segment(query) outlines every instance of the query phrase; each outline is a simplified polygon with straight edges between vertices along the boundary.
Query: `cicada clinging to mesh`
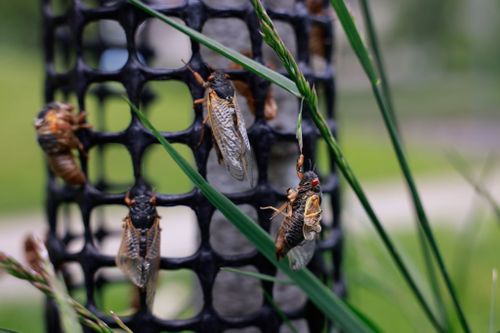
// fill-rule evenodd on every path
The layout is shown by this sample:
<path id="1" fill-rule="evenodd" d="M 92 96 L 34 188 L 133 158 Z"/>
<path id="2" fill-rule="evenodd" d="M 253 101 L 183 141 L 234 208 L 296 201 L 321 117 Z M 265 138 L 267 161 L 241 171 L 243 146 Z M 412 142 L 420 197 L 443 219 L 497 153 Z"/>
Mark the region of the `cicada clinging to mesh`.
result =
<path id="1" fill-rule="evenodd" d="M 287 255 L 288 255 L 292 269 L 297 270 L 303 268 L 308 264 L 314 254 L 316 239 L 321 231 L 321 191 L 319 179 L 317 175 L 314 171 L 303 172 L 302 168 L 304 159 L 301 154 L 297 162 L 297 174 L 300 180 L 299 185 L 295 188 L 289 188 L 287 191 L 287 200 L 283 205 L 278 208 L 270 206 L 261 209 L 271 209 L 275 211 L 271 217 L 272 220 L 279 215 L 283 216 L 283 220 L 280 226 L 275 240 L 276 256 L 279 261 Z"/>
<path id="2" fill-rule="evenodd" d="M 211 129 L 214 143 L 214 147 L 220 164 L 224 164 L 230 175 L 235 179 L 240 181 L 247 180 L 253 186 L 252 163 L 252 152 L 245 125 L 240 108 L 237 101 L 234 88 L 227 74 L 220 70 L 212 71 L 206 82 L 200 74 L 196 72 L 190 66 L 186 66 L 193 74 L 197 82 L 206 89 L 206 93 L 205 97 L 194 101 L 195 105 L 206 102 L 207 115 L 202 124 L 208 123 Z"/>
<path id="3" fill-rule="evenodd" d="M 157 212 L 156 205 L 156 197 L 146 194 L 140 194 L 131 199 L 128 192 L 124 200 L 129 208 L 129 213 L 124 219 L 121 244 L 116 259 L 116 264 L 136 286 L 146 291 L 146 302 L 150 308 L 152 304 L 159 270 L 160 260 L 160 250 L 161 238 L 160 217 Z"/>

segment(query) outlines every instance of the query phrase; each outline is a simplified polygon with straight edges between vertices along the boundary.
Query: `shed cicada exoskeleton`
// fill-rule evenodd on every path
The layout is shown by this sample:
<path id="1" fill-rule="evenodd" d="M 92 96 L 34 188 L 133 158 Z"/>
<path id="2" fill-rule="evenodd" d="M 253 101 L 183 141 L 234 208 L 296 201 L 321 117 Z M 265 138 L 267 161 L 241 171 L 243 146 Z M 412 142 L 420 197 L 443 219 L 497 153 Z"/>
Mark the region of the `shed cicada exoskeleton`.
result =
<path id="1" fill-rule="evenodd" d="M 156 197 L 144 194 L 137 195 L 131 200 L 128 192 L 124 200 L 129 208 L 129 214 L 124 218 L 122 238 L 118 254 L 116 258 L 116 264 L 128 277 L 134 284 L 146 292 L 146 303 L 150 308 L 153 301 L 158 274 L 160 261 L 160 255 L 161 229 L 159 224 L 160 218 L 157 212 L 156 205 Z"/>
<path id="2" fill-rule="evenodd" d="M 256 101 L 251 89 L 248 83 L 239 80 L 235 80 L 233 83 L 236 90 L 239 93 L 246 99 L 249 110 L 255 115 L 256 113 Z M 267 91 L 264 103 L 263 110 L 264 118 L 269 121 L 274 119 L 277 115 L 278 111 L 278 106 L 276 100 L 275 100 L 272 86 L 270 86 Z M 233 62 L 230 66 L 231 69 L 241 69 L 242 66 Z M 251 51 L 243 51 L 242 54 L 248 57 L 252 57 Z M 265 65 L 274 70 L 276 68 L 270 62 Z"/>
<path id="3" fill-rule="evenodd" d="M 241 181 L 248 180 L 251 185 L 253 184 L 252 165 L 252 156 L 250 144 L 241 111 L 236 99 L 234 88 L 227 74 L 220 70 L 214 70 L 205 82 L 200 74 L 196 72 L 189 66 L 187 66 L 194 76 L 197 82 L 206 89 L 206 97 L 194 101 L 195 105 L 206 102 L 207 110 L 207 115 L 202 124 L 208 123 L 211 129 L 214 140 L 214 145 L 217 155 L 219 163 L 224 165 L 231 176 L 235 179 Z"/>
<path id="4" fill-rule="evenodd" d="M 37 139 L 39 144 L 46 154 L 49 165 L 54 174 L 60 177 L 69 184 L 76 185 L 81 185 L 85 183 L 86 177 L 76 162 L 71 149 L 76 149 L 85 154 L 83 145 L 74 133 L 79 129 L 92 127 L 88 124 L 85 124 L 85 113 L 83 112 L 77 115 L 73 113 L 73 105 L 56 102 L 52 102 L 45 106 L 38 115 L 35 121 L 35 127 L 37 134 Z"/>
<path id="5" fill-rule="evenodd" d="M 302 172 L 303 159 L 303 155 L 300 155 L 297 164 L 297 174 L 300 180 L 299 185 L 295 188 L 289 188 L 287 191 L 287 200 L 281 207 L 277 208 L 270 206 L 261 209 L 271 209 L 275 211 L 271 217 L 272 220 L 279 215 L 283 215 L 283 220 L 280 226 L 275 240 L 276 254 L 277 259 L 279 260 L 288 255 L 292 269 L 297 270 L 306 266 L 309 262 L 314 254 L 316 238 L 321 231 L 321 190 L 318 175 L 313 171 Z"/>

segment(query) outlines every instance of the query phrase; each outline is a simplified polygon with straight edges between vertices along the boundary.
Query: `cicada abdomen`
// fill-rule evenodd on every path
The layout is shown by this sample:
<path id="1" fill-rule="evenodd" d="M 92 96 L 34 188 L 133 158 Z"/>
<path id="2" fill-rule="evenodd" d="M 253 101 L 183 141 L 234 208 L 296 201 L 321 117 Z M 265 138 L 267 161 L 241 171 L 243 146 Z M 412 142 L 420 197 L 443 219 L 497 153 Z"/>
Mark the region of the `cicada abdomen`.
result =
<path id="1" fill-rule="evenodd" d="M 37 134 L 37 139 L 39 144 L 46 154 L 49 166 L 56 176 L 60 177 L 69 184 L 76 185 L 81 185 L 85 183 L 86 178 L 73 156 L 72 149 L 77 149 L 84 153 L 83 145 L 75 134 L 78 129 L 91 127 L 85 123 L 85 113 L 81 112 L 78 116 L 72 113 L 73 107 L 69 104 L 54 102 L 44 107 L 35 121 L 35 126 Z"/>
<path id="2" fill-rule="evenodd" d="M 129 213 L 124 220 L 122 238 L 118 254 L 116 258 L 116 264 L 136 286 L 146 291 L 146 302 L 150 308 L 153 302 L 159 268 L 160 258 L 161 229 L 159 224 L 160 218 L 157 212 L 156 207 L 155 197 L 147 195 L 139 195 L 130 200 L 128 193 L 125 200 L 129 208 Z"/>
<path id="3" fill-rule="evenodd" d="M 214 140 L 214 147 L 216 151 L 219 163 L 224 165 L 231 176 L 235 179 L 241 181 L 247 180 L 253 186 L 252 157 L 251 148 L 246 129 L 245 122 L 242 116 L 240 108 L 237 101 L 234 88 L 228 78 L 227 74 L 219 70 L 213 72 L 205 82 L 199 74 L 188 67 L 192 72 L 198 82 L 206 88 L 206 95 L 204 99 L 194 102 L 199 103 L 206 101 L 207 111 L 207 116 L 203 123 L 208 122 L 211 129 Z"/>

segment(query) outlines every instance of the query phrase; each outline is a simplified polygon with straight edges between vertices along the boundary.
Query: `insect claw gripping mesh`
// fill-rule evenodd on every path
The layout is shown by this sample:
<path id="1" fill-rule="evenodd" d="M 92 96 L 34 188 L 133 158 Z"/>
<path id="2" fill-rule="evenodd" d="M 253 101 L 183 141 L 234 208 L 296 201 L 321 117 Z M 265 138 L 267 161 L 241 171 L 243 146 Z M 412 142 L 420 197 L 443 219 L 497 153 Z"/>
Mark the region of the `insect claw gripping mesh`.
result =
<path id="1" fill-rule="evenodd" d="M 97 226 L 89 222 L 94 210 L 111 205 L 124 205 L 125 186 L 108 180 L 103 171 L 107 144 L 121 145 L 127 149 L 132 163 L 135 188 L 147 185 L 141 163 L 147 147 L 158 143 L 133 114 L 129 127 L 119 132 L 107 131 L 104 123 L 107 101 L 118 98 L 118 94 L 109 86 L 90 87 L 95 83 L 119 82 L 132 103 L 142 105 L 145 111 L 156 102 L 156 95 L 144 86 L 149 82 L 171 80 L 184 81 L 194 99 L 202 97 L 204 92 L 187 68 L 169 69 L 153 69 L 142 63 L 140 58 L 149 59 L 156 57 L 146 41 L 136 42 L 135 35 L 138 28 L 148 17 L 124 1 L 58 0 L 41 0 L 42 4 L 46 76 L 45 85 L 45 102 L 76 96 L 77 109 L 96 114 L 92 129 L 77 132 L 87 151 L 96 150 L 95 161 L 88 163 L 85 157 L 79 156 L 83 171 L 88 175 L 92 168 L 98 179 L 80 188 L 62 186 L 48 170 L 46 212 L 49 228 L 47 243 L 52 261 L 63 274 L 70 291 L 84 290 L 86 305 L 112 327 L 118 327 L 110 315 L 97 307 L 96 298 L 101 296 L 104 287 L 117 282 L 115 278 L 96 274 L 100 268 L 115 267 L 114 256 L 102 253 L 100 247 L 112 236 L 116 237 L 121 231 L 121 220 L 102 222 L 106 219 L 99 216 Z M 198 190 L 182 194 L 156 193 L 158 207 L 183 205 L 191 208 L 196 215 L 200 236 L 200 247 L 194 254 L 187 257 L 161 257 L 161 270 L 188 269 L 196 275 L 200 284 L 197 297 L 203 303 L 200 312 L 187 319 L 166 320 L 153 315 L 141 304 L 135 314 L 123 317 L 124 323 L 137 332 L 183 331 L 216 332 L 253 327 L 250 331 L 279 332 L 283 322 L 271 305 L 264 297 L 258 310 L 251 314 L 226 317 L 216 311 L 213 304 L 213 288 L 220 266 L 238 267 L 251 265 L 263 274 L 277 275 L 276 268 L 255 251 L 240 255 L 222 255 L 213 250 L 210 241 L 210 225 L 214 209 Z M 318 88 L 328 122 L 334 132 L 334 73 L 331 62 L 333 34 L 331 16 L 328 7 L 328 1 L 318 0 L 320 13 L 309 14 L 305 1 L 298 1 L 288 8 L 268 7 L 269 15 L 277 22 L 283 22 L 292 27 L 297 51 L 297 59 L 306 76 Z M 255 155 L 258 174 L 258 185 L 252 189 L 227 194 L 235 203 L 249 205 L 257 211 L 258 221 L 263 228 L 270 231 L 269 212 L 258 210 L 262 206 L 277 205 L 285 199 L 285 191 L 272 188 L 268 170 L 272 147 L 295 144 L 294 130 L 280 131 L 268 124 L 262 111 L 269 83 L 241 69 L 230 69 L 231 78 L 245 81 L 249 84 L 256 101 L 255 122 L 250 122 L 249 135 Z M 324 197 L 323 206 L 334 214 L 326 214 L 323 220 L 323 232 L 314 257 L 309 268 L 338 294 L 344 296 L 345 289 L 341 271 L 342 255 L 342 231 L 339 218 L 340 209 L 338 181 L 334 166 L 333 157 L 328 156 L 328 172 L 320 172 Z M 249 4 L 244 2 L 242 7 L 221 8 L 209 6 L 201 0 L 181 1 L 155 1 L 154 7 L 167 15 L 181 19 L 190 27 L 200 31 L 208 19 L 237 18 L 248 27 L 253 59 L 263 62 L 263 42 L 258 30 L 258 21 Z M 123 68 L 107 71 L 94 69 L 85 62 L 84 56 L 89 54 L 99 60 L 106 50 L 115 46 L 105 39 L 83 40 L 84 29 L 89 23 L 112 19 L 119 23 L 125 33 L 126 44 L 121 47 L 129 53 Z M 190 146 L 196 165 L 201 175 L 210 176 L 210 169 L 207 165 L 212 144 L 208 134 L 202 145 L 198 146 L 203 117 L 202 107 L 196 107 L 193 124 L 185 130 L 162 133 L 169 141 Z M 285 312 L 292 321 L 302 321 L 301 331 L 318 332 L 325 326 L 324 317 L 308 300 L 299 307 Z M 317 155 L 319 134 L 305 111 L 303 123 L 304 153 L 307 161 L 314 161 Z M 312 27 L 325 34 L 324 54 L 319 55 L 324 66 L 318 73 L 312 70 L 312 59 L 308 45 Z M 184 60 L 204 77 L 208 74 L 199 44 L 191 41 L 192 58 Z M 48 332 L 60 332 L 59 321 L 54 303 L 46 300 L 46 328 Z M 78 206 L 78 218 L 84 226 L 77 233 L 66 216 L 72 203 Z M 65 72 L 56 71 L 54 64 L 57 51 L 70 66 Z M 83 274 L 83 282 L 76 281 L 73 273 L 65 268 L 71 263 L 79 267 Z M 70 244 L 77 239 L 83 239 L 83 248 L 75 252 L 70 250 Z M 91 109 L 85 104 L 87 96 L 93 96 L 97 101 L 97 109 Z M 272 282 L 258 282 L 272 296 L 274 286 Z M 169 223 L 169 216 L 163 216 L 162 227 Z M 66 8 L 58 14 L 53 9 L 57 6 Z M 300 103 L 291 94 L 288 99 Z M 286 113 L 287 109 L 278 109 L 279 113 Z"/>

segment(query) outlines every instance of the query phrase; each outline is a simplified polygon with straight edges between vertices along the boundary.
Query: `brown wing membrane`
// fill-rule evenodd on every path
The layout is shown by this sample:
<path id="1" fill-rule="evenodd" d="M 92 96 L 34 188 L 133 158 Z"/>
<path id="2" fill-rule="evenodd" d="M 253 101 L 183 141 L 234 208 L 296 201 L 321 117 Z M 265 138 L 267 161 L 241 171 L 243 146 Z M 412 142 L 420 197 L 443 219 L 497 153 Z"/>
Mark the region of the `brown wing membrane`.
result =
<path id="1" fill-rule="evenodd" d="M 225 165 L 229 173 L 236 179 L 241 181 L 245 179 L 251 180 L 251 150 L 244 122 L 235 97 L 230 101 L 219 98 L 214 91 L 209 91 L 207 102 L 209 120 L 213 135 L 218 147 Z"/>
<path id="2" fill-rule="evenodd" d="M 150 265 L 149 273 L 149 277 L 147 280 L 146 287 L 147 293 L 146 298 L 146 302 L 149 308 L 151 308 L 153 304 L 154 297 L 156 289 L 156 285 L 158 277 L 160 263 L 160 259 L 161 229 L 159 225 L 159 218 L 157 218 L 154 223 L 153 227 L 148 230 L 147 235 L 147 249 L 146 260 Z"/>
<path id="3" fill-rule="evenodd" d="M 128 216 L 125 221 L 121 244 L 119 250 L 116 260 L 117 265 L 131 280 L 134 284 L 141 288 L 147 286 L 148 290 L 153 290 L 156 282 L 160 259 L 160 236 L 159 219 L 156 220 L 154 226 L 146 230 L 146 253 L 145 257 L 140 256 L 141 240 L 141 230 L 134 227 L 130 218 Z"/>
<path id="4" fill-rule="evenodd" d="M 318 195 L 314 194 L 307 199 L 305 208 L 304 213 L 304 217 L 303 232 L 305 240 L 309 241 L 314 239 L 321 231 L 321 227 L 320 223 L 322 210 L 321 211 L 320 199 Z"/>

